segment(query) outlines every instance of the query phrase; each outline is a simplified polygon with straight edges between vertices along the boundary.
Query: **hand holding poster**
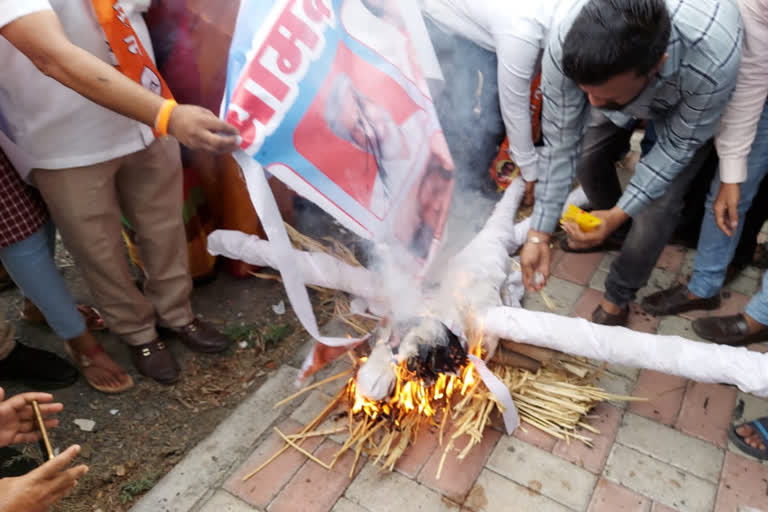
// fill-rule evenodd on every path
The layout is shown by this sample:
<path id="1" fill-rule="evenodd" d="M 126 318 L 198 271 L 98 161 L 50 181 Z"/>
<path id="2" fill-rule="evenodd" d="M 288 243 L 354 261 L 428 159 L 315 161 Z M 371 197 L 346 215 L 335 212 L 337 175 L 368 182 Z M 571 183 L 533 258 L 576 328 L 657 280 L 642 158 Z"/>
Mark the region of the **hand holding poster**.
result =
<path id="1" fill-rule="evenodd" d="M 415 3 L 378 0 L 243 0 L 229 56 L 227 84 L 222 110 L 227 121 L 240 129 L 243 152 L 237 157 L 244 170 L 252 198 L 271 241 L 281 250 L 281 271 L 291 303 L 307 331 L 326 345 L 346 345 L 350 340 L 320 338 L 303 281 L 292 269 L 292 252 L 277 211 L 264 184 L 262 167 L 335 217 L 342 224 L 359 235 L 387 245 L 413 263 L 414 273 L 428 261 L 441 237 L 454 184 L 454 167 L 433 106 L 420 56 L 430 44 Z"/>

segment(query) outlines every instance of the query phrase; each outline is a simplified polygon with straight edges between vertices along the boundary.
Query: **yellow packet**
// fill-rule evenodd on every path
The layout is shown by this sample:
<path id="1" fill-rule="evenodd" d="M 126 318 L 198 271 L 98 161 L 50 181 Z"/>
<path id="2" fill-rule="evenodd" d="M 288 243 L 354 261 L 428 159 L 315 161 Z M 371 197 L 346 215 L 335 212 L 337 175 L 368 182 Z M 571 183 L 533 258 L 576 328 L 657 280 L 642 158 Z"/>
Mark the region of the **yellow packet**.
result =
<path id="1" fill-rule="evenodd" d="M 571 204 L 569 204 L 566 211 L 561 219 L 561 222 L 568 220 L 575 221 L 582 231 L 587 232 L 591 231 L 598 227 L 601 223 L 601 219 Z"/>

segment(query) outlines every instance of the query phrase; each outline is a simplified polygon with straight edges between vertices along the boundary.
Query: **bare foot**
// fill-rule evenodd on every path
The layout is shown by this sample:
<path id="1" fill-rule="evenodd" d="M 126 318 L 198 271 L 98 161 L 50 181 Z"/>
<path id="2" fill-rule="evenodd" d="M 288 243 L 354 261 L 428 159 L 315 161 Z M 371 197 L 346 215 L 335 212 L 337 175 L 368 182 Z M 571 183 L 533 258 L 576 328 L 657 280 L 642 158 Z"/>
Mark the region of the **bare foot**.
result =
<path id="1" fill-rule="evenodd" d="M 623 309 L 604 298 L 601 301 L 600 305 L 605 312 L 611 315 L 617 315 L 622 313 Z"/>
<path id="2" fill-rule="evenodd" d="M 746 424 L 736 428 L 736 432 L 743 440 L 747 444 L 752 447 L 762 451 L 766 450 L 766 446 L 761 435 L 756 431 L 755 431 L 750 424 Z"/>
<path id="3" fill-rule="evenodd" d="M 107 393 L 118 393 L 133 387 L 133 379 L 118 364 L 114 362 L 90 332 L 86 331 L 83 335 L 68 341 L 69 352 L 83 375 L 91 386 L 100 391 Z"/>

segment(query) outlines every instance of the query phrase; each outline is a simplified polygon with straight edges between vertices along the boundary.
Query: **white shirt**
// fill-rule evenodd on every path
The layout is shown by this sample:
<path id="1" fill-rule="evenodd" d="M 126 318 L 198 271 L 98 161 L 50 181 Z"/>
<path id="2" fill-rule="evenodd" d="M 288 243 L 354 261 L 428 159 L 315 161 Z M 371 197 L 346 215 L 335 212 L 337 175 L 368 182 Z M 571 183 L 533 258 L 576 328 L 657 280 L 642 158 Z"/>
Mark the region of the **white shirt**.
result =
<path id="1" fill-rule="evenodd" d="M 103 162 L 143 149 L 154 140 L 151 128 L 105 109 L 41 73 L 27 57 L 17 50 L 5 38 L 0 38 L 0 67 L 3 71 L 0 80 L 0 127 L 25 155 L 31 168 L 56 169 L 84 166 Z M 0 0 L 0 28 L 23 15 L 54 8 L 71 42 L 110 64 L 105 35 L 97 20 L 90 0 Z M 122 0 L 122 4 L 128 14 L 133 27 L 147 51 L 154 58 L 148 32 L 139 10 L 148 6 L 148 0 Z"/>
<path id="2" fill-rule="evenodd" d="M 532 133 L 530 108 L 531 82 L 538 69 L 540 57 L 559 4 L 569 0 L 423 0 L 423 11 L 440 26 L 448 31 L 462 35 L 484 48 L 497 53 L 498 61 L 498 86 L 501 110 L 510 146 L 510 156 L 520 168 L 524 179 L 528 181 L 535 181 L 540 176 L 537 163 L 538 157 L 532 139 Z"/>
<path id="3" fill-rule="evenodd" d="M 715 138 L 715 143 L 720 161 L 720 178 L 723 183 L 740 183 L 746 181 L 748 156 L 755 137 L 758 123 L 768 96 L 768 11 L 768 0 L 738 0 L 744 26 L 744 39 L 740 67 L 736 86 L 732 97 L 721 120 L 719 130 Z"/>

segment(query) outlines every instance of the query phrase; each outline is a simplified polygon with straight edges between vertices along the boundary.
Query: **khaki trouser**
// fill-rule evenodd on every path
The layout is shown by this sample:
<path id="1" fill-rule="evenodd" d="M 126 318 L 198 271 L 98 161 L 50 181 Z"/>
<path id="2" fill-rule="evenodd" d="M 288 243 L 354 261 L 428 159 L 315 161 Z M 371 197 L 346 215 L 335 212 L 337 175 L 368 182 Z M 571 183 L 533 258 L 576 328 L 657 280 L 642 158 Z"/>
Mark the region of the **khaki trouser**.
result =
<path id="1" fill-rule="evenodd" d="M 5 359 L 15 347 L 15 326 L 5 320 L 5 315 L 2 309 L 0 309 L 0 360 Z"/>
<path id="2" fill-rule="evenodd" d="M 69 169 L 33 170 L 32 177 L 44 198 L 65 245 L 73 256 L 109 329 L 129 345 L 139 345 L 157 339 L 156 322 L 163 327 L 181 327 L 193 320 L 189 297 L 192 289 L 182 214 L 182 172 L 179 146 L 175 138 L 165 137 L 153 142 L 147 149 L 99 164 Z M 136 231 L 138 248 L 146 276 L 143 295 L 137 288 L 132 277 L 121 235 L 121 212 Z"/>

